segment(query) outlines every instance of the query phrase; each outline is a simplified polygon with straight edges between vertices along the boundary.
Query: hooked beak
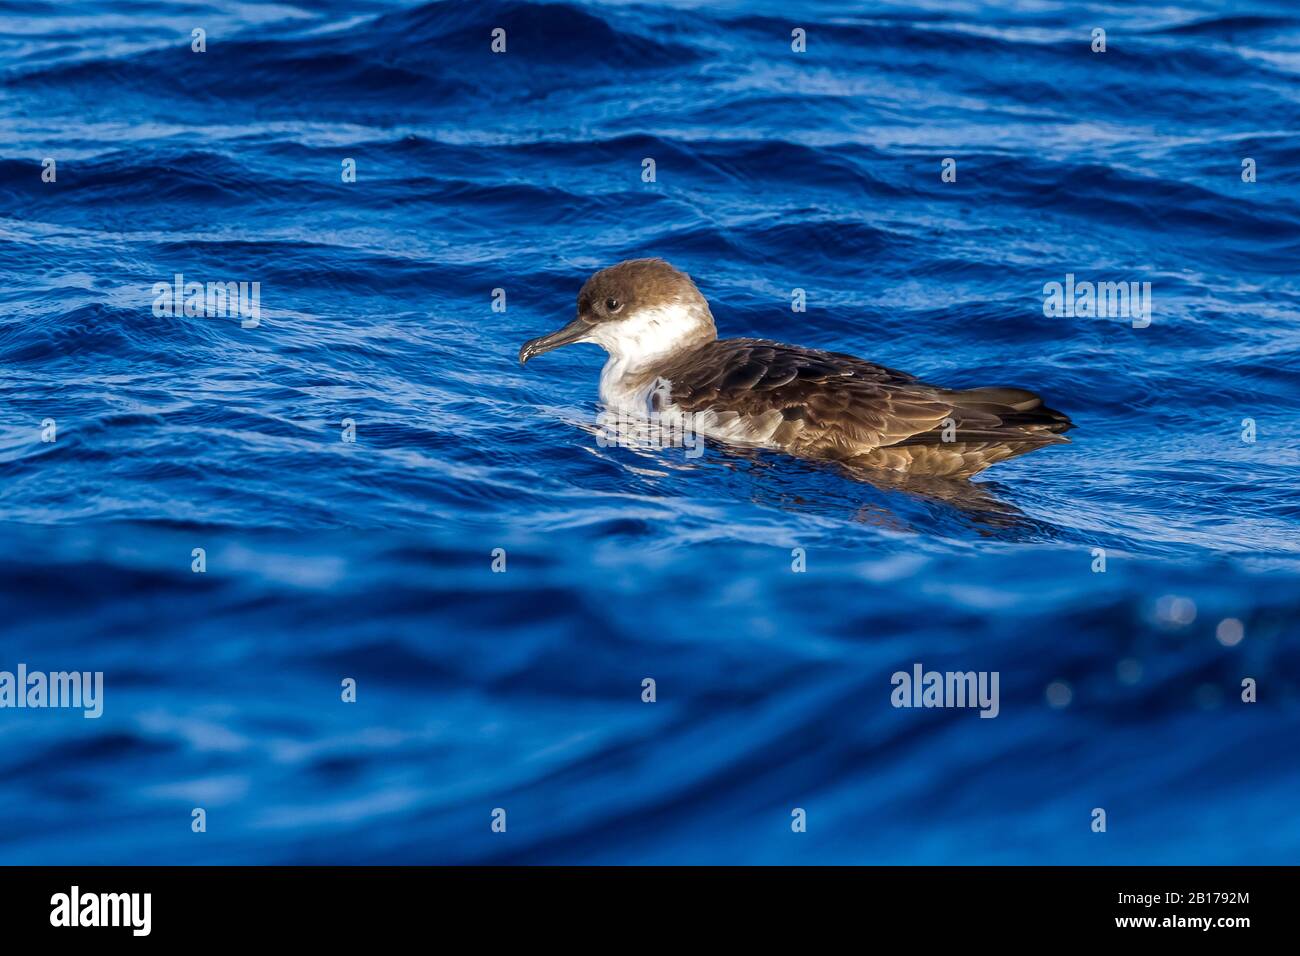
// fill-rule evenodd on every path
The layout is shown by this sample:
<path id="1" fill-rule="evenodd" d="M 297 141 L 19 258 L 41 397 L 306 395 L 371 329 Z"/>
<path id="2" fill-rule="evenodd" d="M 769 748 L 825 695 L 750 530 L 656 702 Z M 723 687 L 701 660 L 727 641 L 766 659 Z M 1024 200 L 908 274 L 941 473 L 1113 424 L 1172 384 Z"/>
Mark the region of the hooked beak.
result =
<path id="1" fill-rule="evenodd" d="M 524 365 L 529 359 L 568 344 L 581 341 L 591 329 L 591 324 L 579 316 L 562 328 L 547 335 L 532 339 L 523 345 L 519 353 L 520 364 Z"/>

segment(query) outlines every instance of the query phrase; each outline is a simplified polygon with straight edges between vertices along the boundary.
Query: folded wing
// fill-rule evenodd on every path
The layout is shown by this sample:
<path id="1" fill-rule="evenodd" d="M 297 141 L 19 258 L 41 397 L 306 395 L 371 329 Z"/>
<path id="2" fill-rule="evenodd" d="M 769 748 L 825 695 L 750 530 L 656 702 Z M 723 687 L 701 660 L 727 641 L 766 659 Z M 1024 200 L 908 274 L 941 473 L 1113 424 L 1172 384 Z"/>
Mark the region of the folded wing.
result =
<path id="1" fill-rule="evenodd" d="M 1072 426 L 1067 417 L 1050 409 L 1032 392 L 1017 388 L 944 389 L 925 384 L 913 376 L 848 355 L 753 339 L 717 340 L 679 359 L 660 373 L 671 383 L 671 402 L 682 411 L 770 423 L 775 428 L 769 440 L 800 456 L 845 460 L 868 455 L 877 449 L 940 446 L 957 454 L 974 447 L 1006 446 L 999 459 L 1050 443 L 1067 441 L 1059 434 Z"/>

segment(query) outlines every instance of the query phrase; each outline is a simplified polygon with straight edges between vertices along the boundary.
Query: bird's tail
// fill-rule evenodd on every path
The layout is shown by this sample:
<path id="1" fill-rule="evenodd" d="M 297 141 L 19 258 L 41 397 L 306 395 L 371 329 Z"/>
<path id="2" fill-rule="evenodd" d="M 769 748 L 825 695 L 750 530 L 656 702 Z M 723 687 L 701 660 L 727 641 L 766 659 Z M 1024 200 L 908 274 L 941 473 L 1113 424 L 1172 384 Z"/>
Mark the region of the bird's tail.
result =
<path id="1" fill-rule="evenodd" d="M 922 461 L 930 474 L 948 477 L 969 477 L 993 464 L 1053 444 L 1070 442 L 1063 433 L 1074 426 L 1067 416 L 1046 406 L 1037 394 L 1023 389 L 1004 387 L 939 392 L 939 397 L 952 407 L 950 419 L 928 431 L 914 435 L 896 444 L 879 450 L 878 455 L 912 445 L 912 470 Z"/>
<path id="2" fill-rule="evenodd" d="M 1075 426 L 1068 416 L 1045 405 L 1040 396 L 1028 390 L 1009 387 L 986 387 L 944 393 L 944 399 L 953 404 L 958 435 L 963 433 L 963 423 L 969 424 L 970 437 L 987 440 L 1000 438 L 1005 441 L 1026 440 L 1047 443 L 1068 442 L 1063 433 Z"/>

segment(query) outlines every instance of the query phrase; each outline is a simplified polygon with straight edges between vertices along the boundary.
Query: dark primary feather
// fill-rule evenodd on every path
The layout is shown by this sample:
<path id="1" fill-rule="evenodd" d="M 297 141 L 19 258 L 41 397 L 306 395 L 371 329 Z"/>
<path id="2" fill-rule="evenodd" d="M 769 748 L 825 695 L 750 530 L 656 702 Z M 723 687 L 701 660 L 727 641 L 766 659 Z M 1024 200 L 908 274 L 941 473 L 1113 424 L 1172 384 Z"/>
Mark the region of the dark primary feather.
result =
<path id="1" fill-rule="evenodd" d="M 929 385 L 908 374 L 846 355 L 752 339 L 715 340 L 674 360 L 658 373 L 671 384 L 671 401 L 685 412 L 734 413 L 754 420 L 778 412 L 782 420 L 772 440 L 796 455 L 849 461 L 937 475 L 968 476 L 994 462 L 1047 444 L 1068 441 L 1060 434 L 1073 425 L 1066 416 L 1046 407 L 1037 395 L 1024 389 L 996 387 L 954 391 Z M 945 436 L 945 422 L 953 426 Z"/>

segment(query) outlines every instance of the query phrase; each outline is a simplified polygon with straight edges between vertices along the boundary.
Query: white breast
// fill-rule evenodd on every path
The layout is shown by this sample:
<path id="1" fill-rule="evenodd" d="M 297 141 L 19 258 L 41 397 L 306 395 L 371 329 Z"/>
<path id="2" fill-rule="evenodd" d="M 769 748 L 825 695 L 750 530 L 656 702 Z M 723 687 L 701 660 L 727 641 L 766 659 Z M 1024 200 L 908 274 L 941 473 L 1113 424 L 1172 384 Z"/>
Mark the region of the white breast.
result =
<path id="1" fill-rule="evenodd" d="M 647 384 L 643 375 L 633 369 L 629 362 L 624 359 L 620 359 L 611 354 L 602 369 L 599 386 L 599 396 L 602 403 L 613 410 L 621 409 L 638 414 L 647 414 L 649 396 L 654 386 L 654 380 Z"/>
<path id="2" fill-rule="evenodd" d="M 649 417 L 657 407 L 659 419 L 689 428 L 693 433 L 735 443 L 757 445 L 767 444 L 784 419 L 776 409 L 759 416 L 743 416 L 731 411 L 703 410 L 690 415 L 667 403 L 670 386 L 655 375 L 653 370 L 684 349 L 694 348 L 717 337 L 712 318 L 704 299 L 697 302 L 675 302 L 664 306 L 640 310 L 624 319 L 599 324 L 587 339 L 600 345 L 610 354 L 600 377 L 600 400 L 610 409 L 643 418 Z M 652 406 L 651 397 L 656 388 L 660 390 L 661 400 Z"/>
<path id="3" fill-rule="evenodd" d="M 608 408 L 644 419 L 656 413 L 661 420 L 694 433 L 733 443 L 753 445 L 767 445 L 784 419 L 779 410 L 772 410 L 759 416 L 743 416 L 734 411 L 707 409 L 687 414 L 667 400 L 671 392 L 671 384 L 662 379 L 651 378 L 648 382 L 642 372 L 611 356 L 602 370 L 600 382 L 600 400 Z M 651 402 L 656 389 L 661 394 L 658 402 Z"/>

